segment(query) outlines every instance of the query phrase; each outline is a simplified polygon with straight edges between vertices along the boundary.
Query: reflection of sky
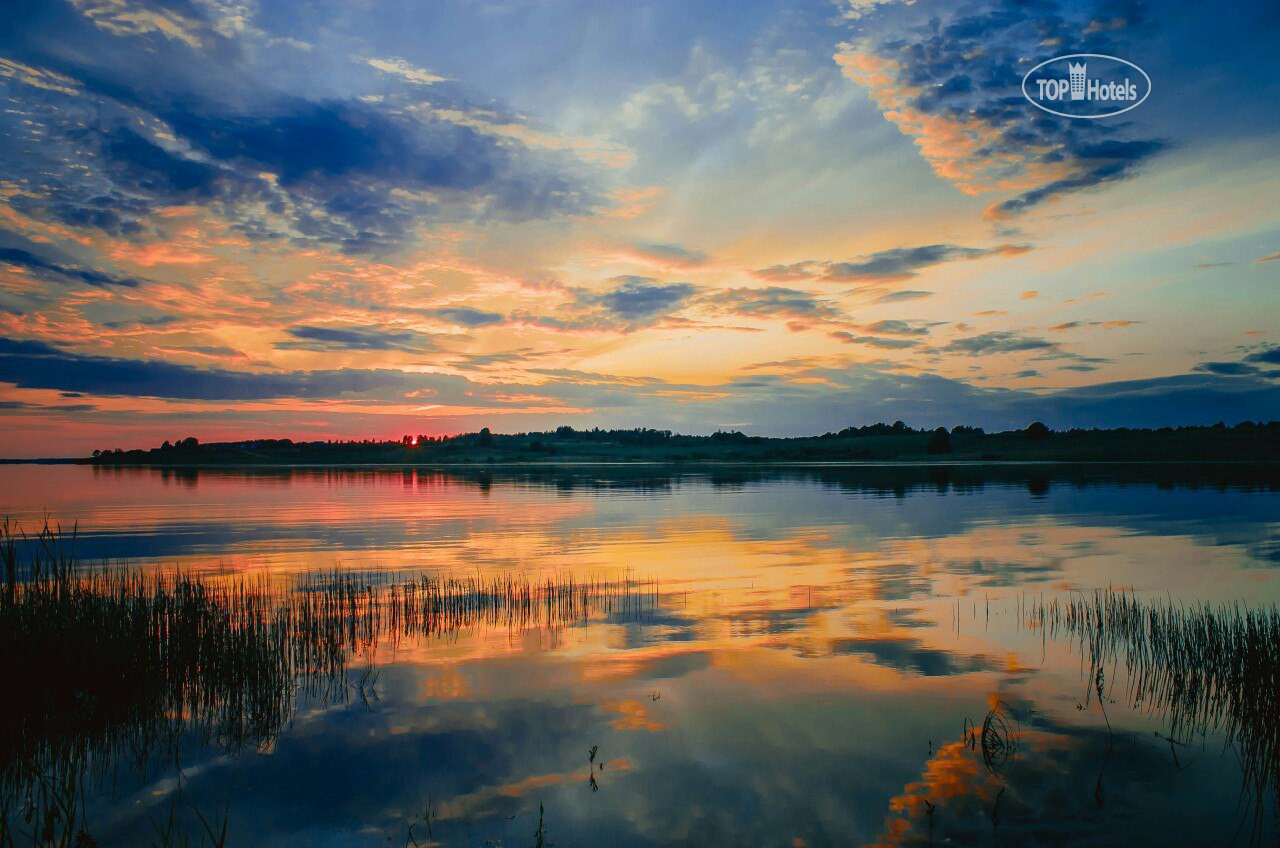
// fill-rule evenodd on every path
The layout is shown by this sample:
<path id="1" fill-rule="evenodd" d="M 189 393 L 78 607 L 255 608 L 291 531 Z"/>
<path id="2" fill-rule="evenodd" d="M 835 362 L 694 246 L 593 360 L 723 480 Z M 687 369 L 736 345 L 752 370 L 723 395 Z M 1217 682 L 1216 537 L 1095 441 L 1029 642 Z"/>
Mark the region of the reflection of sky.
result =
<path id="1" fill-rule="evenodd" d="M 497 478 L 488 486 L 441 475 L 311 473 L 247 478 L 204 473 L 190 486 L 153 472 L 96 473 L 86 468 L 6 468 L 3 490 L 28 495 L 27 525 L 45 508 L 64 523 L 79 520 L 81 553 L 252 569 L 364 564 L 594 573 L 625 569 L 659 581 L 659 608 L 637 617 L 616 613 L 555 634 L 485 629 L 379 649 L 377 699 L 334 706 L 307 705 L 270 752 L 226 758 L 196 747 L 186 755 L 184 801 L 207 813 L 229 802 L 235 844 L 403 845 L 407 825 L 433 806 L 433 835 L 444 844 L 531 844 L 541 802 L 552 842 L 562 845 L 929 844 L 924 799 L 936 806 L 934 835 L 966 844 L 991 840 L 993 806 L 1000 790 L 1001 844 L 1203 843 L 1234 832 L 1238 767 L 1213 736 L 1172 764 L 1161 717 L 1127 707 L 1123 669 L 1112 673 L 1116 702 L 1106 706 L 1118 740 L 1104 771 L 1101 806 L 1095 797 L 1109 737 L 1074 648 L 1019 626 L 1017 611 L 1024 598 L 1059 597 L 1065 589 L 1126 585 L 1181 600 L 1275 601 L 1280 587 L 1259 555 L 1276 536 L 1275 493 L 1130 484 L 1089 488 L 992 484 L 960 491 L 913 488 L 889 497 L 823 471 L 716 486 L 696 474 L 642 487 L 567 488 Z M 1012 704 L 1022 731 L 1021 754 L 1003 776 L 992 776 L 961 742 L 965 718 L 981 722 L 994 696 Z M 130 844 L 166 796 L 124 782 L 114 797 L 91 801 L 107 844 Z M 586 753 L 595 744 L 605 768 L 590 773 Z"/>
<path id="2" fill-rule="evenodd" d="M 995 778 L 959 743 L 964 717 L 982 717 L 988 692 L 1001 684 L 996 672 L 925 679 L 838 657 L 801 659 L 758 648 L 681 666 L 644 666 L 623 679 L 579 677 L 581 658 L 575 651 L 483 659 L 443 669 L 399 665 L 383 669 L 377 702 L 367 711 L 357 704 L 304 714 L 271 752 L 190 769 L 187 801 L 208 810 L 230 799 L 233 834 L 244 844 L 376 845 L 403 840 L 408 823 L 430 806 L 439 811 L 432 830 L 442 844 L 529 844 L 540 803 L 557 844 L 659 845 L 866 844 L 888 837 L 924 837 L 913 797 L 928 797 L 939 807 L 938 836 L 962 836 L 961 845 L 990 840 L 992 803 L 1001 786 L 1009 787 L 1002 801 L 1004 844 L 1080 844 L 1096 838 L 1137 845 L 1144 834 L 1165 844 L 1202 844 L 1232 830 L 1235 793 L 1234 759 L 1211 744 L 1181 773 L 1141 718 L 1129 717 L 1125 735 L 1103 772 L 1104 805 L 1096 803 L 1096 779 L 1106 756 L 1107 738 L 1096 715 L 1054 715 L 1059 690 L 1050 684 L 1022 687 L 1047 703 L 1018 702 L 1026 719 L 1020 755 L 1003 777 Z M 117 833 L 146 826 L 144 815 L 122 816 Z M 605 770 L 590 772 L 588 750 L 594 744 Z M 587 774 L 595 774 L 600 791 L 590 791 Z"/>
<path id="3" fill-rule="evenodd" d="M 1262 567 L 1276 561 L 1278 538 L 1272 495 L 1243 488 L 1217 490 L 1136 482 L 1118 486 L 1068 480 L 1000 481 L 941 489 L 915 482 L 893 493 L 878 476 L 872 484 L 859 469 L 790 472 L 725 481 L 701 474 L 610 480 L 607 473 L 568 486 L 514 478 L 506 482 L 427 471 L 287 471 L 272 473 L 203 472 L 188 477 L 162 471 L 13 466 L 0 468 L 0 509 L 32 529 L 46 513 L 67 526 L 78 522 L 77 552 L 86 560 L 117 559 L 293 569 L 348 563 L 403 568 L 504 568 L 635 569 L 662 580 L 791 573 L 789 583 L 826 582 L 839 570 L 873 564 L 880 579 L 906 587 L 940 569 L 967 586 L 1006 587 L 1035 576 L 1046 581 L 1060 574 L 1063 561 L 1088 562 L 1106 584 L 1199 587 L 1199 559 Z M 1160 579 L 1129 561 L 1151 545 L 1174 546 L 1159 563 Z M 679 564 L 679 557 L 697 559 L 696 575 Z"/>

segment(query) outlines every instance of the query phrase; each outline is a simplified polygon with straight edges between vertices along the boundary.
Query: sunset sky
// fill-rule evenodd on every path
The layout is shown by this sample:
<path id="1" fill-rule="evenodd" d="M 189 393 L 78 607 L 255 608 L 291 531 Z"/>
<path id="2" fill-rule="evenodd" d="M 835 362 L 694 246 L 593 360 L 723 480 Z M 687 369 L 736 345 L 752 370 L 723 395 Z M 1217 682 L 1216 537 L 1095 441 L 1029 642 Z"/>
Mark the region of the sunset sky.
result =
<path id="1" fill-rule="evenodd" d="M 0 63 L 0 456 L 63 456 L 197 435 L 203 442 L 256 435 L 316 439 L 601 426 L 796 435 L 897 418 L 916 426 L 1116 426 L 1280 419 L 1280 4 L 985 2 L 867 0 L 768 2 L 463 2 L 20 0 L 6 4 Z M 1021 77 L 1040 61 L 1077 51 L 1122 56 L 1151 76 L 1151 98 L 1123 116 L 1093 121 L 1052 117 L 1021 97 Z"/>

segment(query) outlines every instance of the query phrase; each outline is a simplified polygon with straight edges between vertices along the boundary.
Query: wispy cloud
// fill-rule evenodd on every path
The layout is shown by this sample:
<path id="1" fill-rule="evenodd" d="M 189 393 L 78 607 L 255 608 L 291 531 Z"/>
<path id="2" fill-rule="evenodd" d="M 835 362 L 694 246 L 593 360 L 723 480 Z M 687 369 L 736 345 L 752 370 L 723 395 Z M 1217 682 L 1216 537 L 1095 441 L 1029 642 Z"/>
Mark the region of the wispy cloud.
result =
<path id="1" fill-rule="evenodd" d="M 337 350 L 392 351 L 422 352 L 434 347 L 429 339 L 414 331 L 382 328 L 319 326 L 295 326 L 286 331 L 292 339 L 276 343 L 275 348 L 289 350 L 333 351 Z"/>
<path id="2" fill-rule="evenodd" d="M 446 77 L 440 76 L 428 70 L 416 67 L 403 59 L 391 57 L 393 58 L 370 58 L 365 60 L 368 65 L 382 72 L 396 76 L 413 83 L 427 85 L 447 81 Z"/>
<path id="3" fill-rule="evenodd" d="M 1003 244 L 988 248 L 975 248 L 949 244 L 933 244 L 915 247 L 888 249 L 849 261 L 830 261 L 808 260 L 787 265 L 777 265 L 755 271 L 755 276 L 770 281 L 783 281 L 803 279 L 816 279 L 828 282 L 885 282 L 905 280 L 915 277 L 923 269 L 954 260 L 971 260 L 995 255 L 1010 256 L 1028 252 L 1031 248 L 1026 245 Z"/>
<path id="4" fill-rule="evenodd" d="M 0 263 L 31 271 L 45 278 L 60 281 L 84 283 L 96 287 L 119 287 L 136 288 L 140 281 L 132 277 L 116 276 L 98 271 L 59 264 L 40 257 L 28 251 L 17 248 L 0 248 Z"/>
<path id="5" fill-rule="evenodd" d="M 1050 349 L 1058 347 L 1054 343 L 1044 339 L 1006 331 L 994 331 L 973 336 L 956 339 L 944 346 L 942 350 L 962 353 L 972 356 L 982 356 L 994 354 Z"/>

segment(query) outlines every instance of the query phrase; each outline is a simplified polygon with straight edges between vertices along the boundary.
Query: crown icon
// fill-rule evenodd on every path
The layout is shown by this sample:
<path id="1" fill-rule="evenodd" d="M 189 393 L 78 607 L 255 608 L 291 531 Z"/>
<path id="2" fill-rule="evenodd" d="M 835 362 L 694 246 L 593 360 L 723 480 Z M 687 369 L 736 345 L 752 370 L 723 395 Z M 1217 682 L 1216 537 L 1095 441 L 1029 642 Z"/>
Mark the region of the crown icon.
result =
<path id="1" fill-rule="evenodd" d="M 1085 83 L 1086 63 L 1069 63 L 1070 95 L 1071 100 L 1081 100 L 1085 99 Z"/>

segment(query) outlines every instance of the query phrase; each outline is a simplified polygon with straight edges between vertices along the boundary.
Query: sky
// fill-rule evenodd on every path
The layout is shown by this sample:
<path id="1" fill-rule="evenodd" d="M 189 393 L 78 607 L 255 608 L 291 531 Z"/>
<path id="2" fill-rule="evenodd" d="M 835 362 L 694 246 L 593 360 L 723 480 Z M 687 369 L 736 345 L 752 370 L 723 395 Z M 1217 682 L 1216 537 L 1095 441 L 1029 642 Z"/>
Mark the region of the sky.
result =
<path id="1" fill-rule="evenodd" d="M 914 426 L 1153 426 L 1280 419 L 1280 87 L 1274 56 L 1280 9 L 1275 3 L 1128 2 L 865 0 L 702 2 L 545 2 L 10 0 L 0 49 L 0 456 L 66 456 L 194 436 L 204 441 L 264 436 L 327 439 L 602 426 L 798 435 L 899 418 Z M 1021 96 L 1022 77 L 1040 62 L 1073 52 L 1120 56 L 1151 77 L 1151 96 L 1125 114 L 1091 121 L 1047 114 Z"/>

